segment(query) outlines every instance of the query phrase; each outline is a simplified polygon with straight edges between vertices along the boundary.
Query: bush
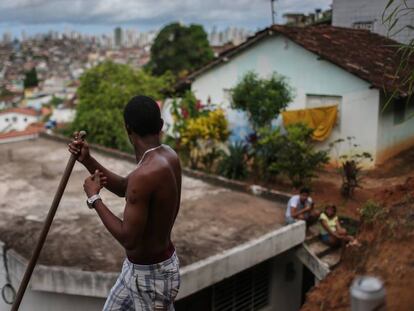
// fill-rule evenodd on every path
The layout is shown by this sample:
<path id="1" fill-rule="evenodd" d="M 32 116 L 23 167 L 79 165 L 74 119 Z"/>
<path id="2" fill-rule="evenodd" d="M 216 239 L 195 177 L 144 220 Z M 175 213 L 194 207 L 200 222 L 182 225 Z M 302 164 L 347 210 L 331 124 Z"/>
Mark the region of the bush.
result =
<path id="1" fill-rule="evenodd" d="M 339 167 L 339 172 L 342 178 L 341 194 L 347 198 L 352 197 L 356 188 L 361 188 L 363 178 L 362 173 L 362 164 L 367 161 L 373 161 L 372 155 L 367 152 L 361 152 L 357 150 L 359 145 L 354 143 L 355 137 L 347 137 L 348 147 L 348 153 L 339 155 L 338 149 L 338 145 L 339 145 L 346 141 L 344 139 L 339 139 L 331 143 L 330 146 L 335 148 L 338 160 L 337 166 Z"/>
<path id="2" fill-rule="evenodd" d="M 371 223 L 377 219 L 381 218 L 385 213 L 385 212 L 382 206 L 378 203 L 372 200 L 368 200 L 362 207 L 360 210 L 361 218 L 361 219 L 367 223 Z"/>
<path id="3" fill-rule="evenodd" d="M 218 170 L 219 174 L 227 178 L 234 179 L 242 179 L 246 178 L 248 173 L 247 166 L 247 151 L 246 153 L 247 146 L 241 142 L 237 142 L 229 145 L 228 149 L 228 153 L 224 153 L 223 157 L 219 165 Z"/>
<path id="4" fill-rule="evenodd" d="M 287 107 L 292 98 L 292 90 L 284 78 L 279 76 L 275 73 L 268 79 L 260 79 L 257 74 L 253 72 L 248 72 L 241 80 L 232 91 L 232 102 L 233 108 L 242 110 L 246 112 L 253 129 L 257 130 L 261 127 L 266 126 L 270 126 L 271 121 L 276 118 L 281 110 Z"/>
<path id="5" fill-rule="evenodd" d="M 227 140 L 229 135 L 228 122 L 222 109 L 212 109 L 212 107 L 206 107 L 202 106 L 191 91 L 187 91 L 181 101 L 174 100 L 171 110 L 174 119 L 173 134 L 176 146 L 184 163 L 189 164 L 192 169 L 200 168 L 200 163 L 206 170 L 211 171 L 217 159 L 220 157 L 222 146 Z"/>
<path id="6" fill-rule="evenodd" d="M 225 116 L 224 111 L 220 109 L 215 109 L 217 110 L 209 111 L 195 118 L 190 118 L 186 124 L 186 126 L 181 128 L 180 137 L 180 146 L 186 151 L 189 156 L 190 164 L 191 168 L 198 168 L 200 162 L 203 164 L 204 168 L 210 171 L 215 161 L 220 155 L 221 144 L 227 141 L 229 135 L 228 122 Z"/>
<path id="7" fill-rule="evenodd" d="M 275 130 L 267 128 L 263 128 L 259 133 L 259 138 L 256 149 L 257 149 L 256 156 L 258 158 L 260 171 L 266 179 L 278 174 L 282 174 L 286 176 L 294 187 L 299 187 L 304 185 L 308 185 L 316 173 L 314 172 L 329 161 L 328 151 L 316 151 L 311 141 L 311 136 L 312 130 L 305 125 L 299 123 L 287 127 L 287 135 L 281 135 L 278 129 Z"/>

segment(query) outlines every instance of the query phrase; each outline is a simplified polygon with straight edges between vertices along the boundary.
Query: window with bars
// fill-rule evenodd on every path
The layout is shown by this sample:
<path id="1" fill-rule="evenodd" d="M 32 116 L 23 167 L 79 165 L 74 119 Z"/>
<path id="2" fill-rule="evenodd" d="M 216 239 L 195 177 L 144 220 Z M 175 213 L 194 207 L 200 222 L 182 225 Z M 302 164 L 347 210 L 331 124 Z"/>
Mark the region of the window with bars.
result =
<path id="1" fill-rule="evenodd" d="M 373 31 L 374 22 L 372 21 L 366 21 L 362 22 L 357 22 L 353 23 L 353 28 L 356 29 L 361 29 L 366 30 Z"/>
<path id="2" fill-rule="evenodd" d="M 269 263 L 265 262 L 238 274 L 213 286 L 212 293 L 212 311 L 258 311 L 269 305 L 270 279 L 271 272 Z"/>

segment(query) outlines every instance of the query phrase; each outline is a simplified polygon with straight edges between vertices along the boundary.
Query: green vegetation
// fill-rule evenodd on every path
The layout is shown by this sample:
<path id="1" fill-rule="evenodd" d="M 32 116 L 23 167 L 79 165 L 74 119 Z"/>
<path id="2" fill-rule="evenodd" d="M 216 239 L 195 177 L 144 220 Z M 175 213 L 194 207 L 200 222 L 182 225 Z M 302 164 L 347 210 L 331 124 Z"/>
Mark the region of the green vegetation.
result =
<path id="1" fill-rule="evenodd" d="M 24 86 L 24 88 L 27 88 L 36 87 L 38 84 L 37 72 L 35 67 L 34 66 L 31 70 L 25 73 Z"/>
<path id="2" fill-rule="evenodd" d="M 408 20 L 414 18 L 414 7 L 406 0 L 388 0 L 386 7 L 384 9 L 382 16 L 382 22 L 388 30 L 388 36 L 392 37 L 409 28 L 412 32 L 413 26 L 404 22 L 402 26 L 398 23 L 401 18 Z M 408 90 L 407 103 L 410 100 L 414 92 L 414 69 L 407 70 L 412 62 L 412 58 L 414 54 L 414 39 L 411 39 L 407 44 L 398 44 L 398 54 L 402 57 L 395 75 L 401 77 L 402 84 L 398 88 L 407 88 Z M 389 98 L 385 106 L 386 107 L 398 94 L 398 89 Z"/>
<path id="3" fill-rule="evenodd" d="M 243 179 L 247 177 L 248 173 L 247 165 L 246 163 L 248 159 L 246 150 L 247 146 L 241 142 L 236 142 L 228 146 L 228 152 L 224 154 L 219 164 L 218 170 L 219 174 L 227 178 L 234 179 Z"/>
<path id="4" fill-rule="evenodd" d="M 277 117 L 281 110 L 287 107 L 292 100 L 292 90 L 284 78 L 275 73 L 268 79 L 260 79 L 257 74 L 253 72 L 248 72 L 232 91 L 232 104 L 234 108 L 247 112 L 251 125 L 256 131 L 261 127 L 270 126 L 271 121 Z"/>
<path id="5" fill-rule="evenodd" d="M 172 107 L 172 112 L 175 124 L 173 129 L 174 137 L 177 140 L 175 145 L 183 157 L 184 162 L 187 162 L 192 169 L 200 168 L 200 163 L 206 171 L 212 171 L 216 161 L 219 157 L 221 153 L 222 145 L 227 141 L 229 134 L 227 118 L 226 120 L 223 110 L 219 109 L 212 109 L 212 107 L 202 107 L 197 101 L 193 93 L 187 91 L 181 101 L 175 100 Z"/>
<path id="6" fill-rule="evenodd" d="M 4 88 L 0 88 L 0 98 L 3 97 L 10 96 L 14 94 L 15 93 L 11 92 L 7 89 L 3 87 Z"/>
<path id="7" fill-rule="evenodd" d="M 368 161 L 373 161 L 372 155 L 367 152 L 362 152 L 358 150 L 360 146 L 354 142 L 355 137 L 349 137 L 345 138 L 348 145 L 347 153 L 340 155 L 339 153 L 338 146 L 342 144 L 345 140 L 343 139 L 339 139 L 331 143 L 330 147 L 335 149 L 337 158 L 340 162 L 336 164 L 339 168 L 339 173 L 342 179 L 341 193 L 344 197 L 348 198 L 352 197 L 356 188 L 362 188 L 362 183 L 363 177 L 362 170 L 363 164 Z"/>
<path id="8" fill-rule="evenodd" d="M 309 185 L 311 180 L 315 176 L 315 171 L 328 162 L 329 159 L 327 151 L 316 151 L 311 141 L 312 130 L 307 127 L 303 124 L 300 123 L 288 126 L 286 135 L 281 135 L 279 129 L 262 128 L 259 133 L 259 139 L 255 147 L 256 149 L 255 155 L 260 174 L 267 180 L 271 179 L 278 175 L 286 176 L 294 187 L 299 187 L 305 185 Z"/>
<path id="9" fill-rule="evenodd" d="M 169 71 L 173 73 L 178 78 L 186 76 L 188 73 L 212 60 L 214 56 L 213 52 L 208 41 L 207 35 L 202 26 L 198 25 L 194 25 L 186 26 L 179 23 L 173 23 L 166 26 L 160 31 L 151 48 L 151 58 L 149 67 L 153 74 L 158 75 L 162 75 Z"/>
<path id="10" fill-rule="evenodd" d="M 135 95 L 144 94 L 157 100 L 162 98 L 164 93 L 170 90 L 171 86 L 171 77 L 167 75 L 159 77 L 154 77 L 142 71 L 137 71 L 126 65 L 117 64 L 110 62 L 105 62 L 89 70 L 81 77 L 78 92 L 79 102 L 75 119 L 72 125 L 72 130 L 86 130 L 90 141 L 101 145 L 126 151 L 130 151 L 131 149 L 124 127 L 123 116 L 123 110 L 128 101 Z"/>
<path id="11" fill-rule="evenodd" d="M 63 99 L 55 96 L 54 95 L 48 104 L 49 105 L 53 107 L 56 107 L 63 103 L 64 101 Z"/>
<path id="12" fill-rule="evenodd" d="M 364 222 L 369 223 L 371 223 L 378 219 L 379 219 L 385 215 L 385 212 L 382 206 L 378 203 L 372 200 L 368 200 L 362 207 L 360 210 L 361 218 Z"/>

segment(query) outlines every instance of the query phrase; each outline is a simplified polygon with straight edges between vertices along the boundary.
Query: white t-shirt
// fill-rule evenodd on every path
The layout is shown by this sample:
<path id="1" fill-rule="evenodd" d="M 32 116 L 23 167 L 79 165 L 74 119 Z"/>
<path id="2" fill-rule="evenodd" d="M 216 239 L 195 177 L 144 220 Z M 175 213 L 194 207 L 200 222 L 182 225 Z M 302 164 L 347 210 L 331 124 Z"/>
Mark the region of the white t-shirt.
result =
<path id="1" fill-rule="evenodd" d="M 287 206 L 286 215 L 285 213 L 286 218 L 292 217 L 291 215 L 291 211 L 292 207 L 299 211 L 311 205 L 312 203 L 313 202 L 311 197 L 308 197 L 304 204 L 300 201 L 300 195 L 293 195 L 288 202 Z"/>

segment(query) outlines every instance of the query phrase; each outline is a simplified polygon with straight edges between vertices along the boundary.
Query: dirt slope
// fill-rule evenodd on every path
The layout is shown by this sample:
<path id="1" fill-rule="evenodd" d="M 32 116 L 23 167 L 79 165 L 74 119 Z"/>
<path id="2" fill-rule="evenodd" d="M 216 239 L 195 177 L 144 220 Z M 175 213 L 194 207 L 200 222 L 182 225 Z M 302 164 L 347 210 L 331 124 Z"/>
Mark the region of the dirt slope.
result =
<path id="1" fill-rule="evenodd" d="M 399 179 L 406 178 L 405 182 L 398 184 L 392 183 L 387 185 L 387 179 L 396 177 L 387 176 L 384 172 L 376 172 L 376 176 L 382 179 L 381 187 L 371 188 L 370 198 L 379 204 L 362 205 L 362 224 L 358 236 L 363 246 L 359 248 L 348 248 L 345 253 L 342 262 L 332 273 L 309 292 L 305 303 L 302 309 L 307 311 L 314 310 L 350 310 L 349 288 L 354 277 L 358 275 L 374 275 L 379 277 L 384 281 L 387 293 L 387 304 L 388 310 L 414 310 L 414 184 L 414 178 L 399 176 Z"/>

